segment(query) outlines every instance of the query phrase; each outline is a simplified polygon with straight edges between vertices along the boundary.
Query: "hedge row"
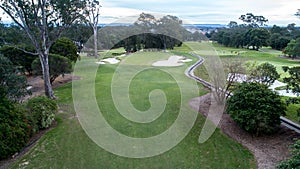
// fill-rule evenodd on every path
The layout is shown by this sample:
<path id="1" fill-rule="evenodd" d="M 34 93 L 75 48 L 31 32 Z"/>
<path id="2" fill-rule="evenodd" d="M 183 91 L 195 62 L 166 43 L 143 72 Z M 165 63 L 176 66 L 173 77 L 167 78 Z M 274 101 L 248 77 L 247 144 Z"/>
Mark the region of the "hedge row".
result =
<path id="1" fill-rule="evenodd" d="M 21 104 L 13 103 L 5 98 L 1 96 L 0 101 L 0 159 L 4 159 L 9 157 L 18 152 L 25 147 L 29 140 L 31 136 L 39 131 L 39 130 L 47 128 L 51 125 L 54 120 L 55 113 L 57 112 L 57 106 L 56 102 L 52 100 L 45 97 L 38 97 L 31 99 L 25 104 Z"/>

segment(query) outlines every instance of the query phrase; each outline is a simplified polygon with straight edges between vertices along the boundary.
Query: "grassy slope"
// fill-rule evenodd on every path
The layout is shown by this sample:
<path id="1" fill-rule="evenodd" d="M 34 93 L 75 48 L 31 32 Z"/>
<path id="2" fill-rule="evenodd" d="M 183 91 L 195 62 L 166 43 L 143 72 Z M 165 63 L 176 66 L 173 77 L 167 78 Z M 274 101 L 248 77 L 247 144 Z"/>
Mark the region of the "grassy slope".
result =
<path id="1" fill-rule="evenodd" d="M 111 168 L 115 169 L 120 168 L 218 168 L 248 168 L 255 168 L 255 163 L 252 154 L 241 146 L 225 136 L 218 130 L 214 134 L 205 144 L 198 144 L 198 138 L 205 119 L 199 115 L 193 128 L 186 138 L 178 145 L 169 151 L 156 157 L 141 159 L 130 159 L 117 156 L 110 153 L 99 147 L 89 139 L 82 129 L 76 118 L 72 103 L 72 85 L 68 84 L 54 91 L 59 98 L 58 102 L 63 110 L 58 116 L 58 126 L 43 137 L 33 149 L 13 166 L 13 168 L 107 168 Z M 103 65 L 98 71 L 96 82 L 98 89 L 96 95 L 99 103 L 103 110 L 103 113 L 113 127 L 123 133 L 134 136 L 146 137 L 157 134 L 170 126 L 176 117 L 176 111 L 178 103 L 178 89 L 175 83 L 170 76 L 159 71 L 153 70 L 147 71 L 135 77 L 130 88 L 131 100 L 136 108 L 143 110 L 149 108 L 149 102 L 144 99 L 148 97 L 148 92 L 154 88 L 158 87 L 162 89 L 167 93 L 170 100 L 163 116 L 154 122 L 143 126 L 129 122 L 118 115 L 111 101 L 110 88 L 110 82 L 116 66 L 112 65 Z M 83 58 L 81 62 L 83 69 L 88 69 L 89 65 L 94 59 Z M 182 70 L 171 68 L 182 74 L 182 80 L 187 81 L 191 80 L 184 75 Z M 148 58 L 144 55 L 137 59 L 133 59 L 132 62 Z M 206 92 L 200 84 L 200 94 L 205 94 Z M 197 96 L 199 94 L 193 93 L 190 98 Z M 181 53 L 180 54 L 188 56 L 187 54 Z M 179 53 L 179 48 L 175 50 Z M 133 89 L 139 89 L 138 92 Z M 140 57 L 136 54 L 135 57 Z"/>

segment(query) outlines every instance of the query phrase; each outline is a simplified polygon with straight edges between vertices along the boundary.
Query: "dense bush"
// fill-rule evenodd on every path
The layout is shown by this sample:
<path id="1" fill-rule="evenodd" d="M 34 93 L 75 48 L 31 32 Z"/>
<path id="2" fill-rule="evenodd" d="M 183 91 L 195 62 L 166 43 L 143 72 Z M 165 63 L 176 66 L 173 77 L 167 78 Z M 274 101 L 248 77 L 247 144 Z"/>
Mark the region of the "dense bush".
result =
<path id="1" fill-rule="evenodd" d="M 291 146 L 292 148 L 292 152 L 291 150 L 292 157 L 289 159 L 285 161 L 281 162 L 279 166 L 276 167 L 279 169 L 296 169 L 300 168 L 300 140 L 297 140 L 295 144 L 292 146 Z"/>
<path id="2" fill-rule="evenodd" d="M 79 59 L 78 50 L 77 52 L 77 47 L 70 39 L 66 38 L 60 38 L 51 46 L 50 51 L 50 53 L 53 54 L 60 55 L 65 57 L 69 59 L 70 61 L 75 62 Z"/>
<path id="3" fill-rule="evenodd" d="M 51 125 L 54 120 L 55 113 L 56 113 L 58 109 L 57 105 L 55 101 L 43 96 L 41 96 L 29 100 L 27 103 L 26 108 L 28 109 L 29 115 L 31 118 L 32 125 L 34 126 L 34 130 L 38 130 L 47 128 Z"/>
<path id="4" fill-rule="evenodd" d="M 286 109 L 286 105 L 282 102 L 280 96 L 272 91 L 265 85 L 257 83 L 241 83 L 234 92 L 234 95 L 228 99 L 227 111 L 238 125 L 249 133 L 258 135 L 263 134 L 270 134 L 276 131 L 276 129 L 280 124 L 280 116 L 285 114 Z"/>
<path id="5" fill-rule="evenodd" d="M 26 95 L 30 93 L 26 90 L 27 85 L 27 81 L 25 77 L 17 74 L 18 72 L 16 68 L 9 59 L 0 54 L 0 88 L 3 90 L 0 92 L 3 92 L 2 95 L 12 101 L 18 101 L 21 97 Z"/>
<path id="6" fill-rule="evenodd" d="M 31 63 L 37 58 L 38 58 L 38 56 L 26 53 L 19 49 L 23 49 L 29 52 L 30 52 L 34 53 L 35 51 L 34 47 L 25 45 L 15 47 L 6 45 L 1 48 L 0 47 L 0 52 L 12 62 L 13 64 L 14 65 L 19 67 L 20 72 L 24 73 L 26 72 L 30 74 L 32 73 Z"/>
<path id="7" fill-rule="evenodd" d="M 72 66 L 71 61 L 67 58 L 59 55 L 51 54 L 49 56 L 49 65 L 50 79 L 51 85 L 55 80 L 56 78 L 67 73 L 71 73 L 72 71 Z M 42 70 L 41 65 L 39 59 L 37 59 L 33 61 L 32 66 L 33 70 L 33 74 L 38 75 L 42 75 Z"/>
<path id="8" fill-rule="evenodd" d="M 27 143 L 30 137 L 31 129 L 29 124 L 28 123 L 24 114 L 25 110 L 18 105 L 12 103 L 4 97 L 0 97 L 0 132 L 0 159 L 4 159 L 9 157 L 17 152 L 19 152 Z"/>

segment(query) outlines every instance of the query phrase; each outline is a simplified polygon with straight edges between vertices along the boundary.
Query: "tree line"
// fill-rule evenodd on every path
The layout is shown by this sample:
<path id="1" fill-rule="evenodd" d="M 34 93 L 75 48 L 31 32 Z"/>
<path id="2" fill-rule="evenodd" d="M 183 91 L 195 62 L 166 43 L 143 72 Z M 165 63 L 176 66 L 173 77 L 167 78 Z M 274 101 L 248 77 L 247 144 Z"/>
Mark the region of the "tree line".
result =
<path id="1" fill-rule="evenodd" d="M 300 31 L 294 23 L 290 24 L 285 27 L 282 27 L 275 25 L 271 28 L 265 27 L 265 24 L 268 20 L 262 16 L 257 16 L 250 13 L 245 14 L 247 15 L 241 15 L 240 19 L 245 23 L 241 24 L 237 24 L 235 21 L 231 21 L 226 28 L 218 29 L 210 34 L 212 40 L 216 41 L 221 44 L 228 47 L 242 48 L 246 48 L 255 50 L 259 50 L 263 46 L 270 46 L 274 49 L 278 50 L 282 50 L 285 54 L 293 58 L 300 55 L 300 50 L 299 52 L 300 44 Z"/>
<path id="2" fill-rule="evenodd" d="M 131 25 L 123 26 L 124 25 L 116 26 L 111 26 L 109 25 L 99 29 L 98 36 L 98 44 L 97 42 L 98 49 L 108 49 L 124 47 L 127 52 L 135 52 L 142 49 L 146 49 L 155 48 L 164 50 L 168 49 L 172 49 L 176 46 L 180 46 L 183 41 L 199 41 L 207 39 L 204 35 L 199 32 L 195 32 L 193 33 L 188 31 L 183 27 L 182 22 L 178 17 L 169 15 L 164 16 L 161 18 L 157 18 L 151 14 L 145 13 L 141 13 L 135 22 Z M 92 49 L 94 45 L 94 37 L 91 37 L 84 46 L 88 49 Z"/>

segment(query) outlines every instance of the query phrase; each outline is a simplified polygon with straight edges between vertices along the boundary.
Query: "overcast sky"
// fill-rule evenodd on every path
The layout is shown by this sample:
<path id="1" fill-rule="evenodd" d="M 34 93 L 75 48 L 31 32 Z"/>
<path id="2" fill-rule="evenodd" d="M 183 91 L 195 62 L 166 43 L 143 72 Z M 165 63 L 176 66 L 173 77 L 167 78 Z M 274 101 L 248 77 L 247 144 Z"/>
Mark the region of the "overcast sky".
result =
<path id="1" fill-rule="evenodd" d="M 269 21 L 268 25 L 286 25 L 290 23 L 295 23 L 300 27 L 300 20 L 294 15 L 300 7 L 300 0 L 205 0 L 207 1 L 201 0 L 100 0 L 103 7 L 102 8 L 100 23 L 110 23 L 123 21 L 122 17 L 132 16 L 136 16 L 143 12 L 164 14 L 169 14 L 174 15 L 189 23 L 198 23 L 202 24 L 206 23 L 211 24 L 226 24 L 230 21 L 239 21 L 239 16 L 250 12 L 256 15 L 264 15 Z M 7 21 L 7 17 L 2 17 L 2 21 Z"/>
<path id="2" fill-rule="evenodd" d="M 103 7 L 102 12 L 102 22 L 108 23 L 116 21 L 116 20 L 125 16 L 136 15 L 142 12 L 150 12 L 175 15 L 186 21 L 193 23 L 215 23 L 226 24 L 230 21 L 238 21 L 240 15 L 250 12 L 256 15 L 262 15 L 269 19 L 269 25 L 277 24 L 278 25 L 286 25 L 290 23 L 295 23 L 300 26 L 300 19 L 294 16 L 294 15 L 300 7 L 300 0 L 204 0 L 135 0 L 102 0 Z"/>

